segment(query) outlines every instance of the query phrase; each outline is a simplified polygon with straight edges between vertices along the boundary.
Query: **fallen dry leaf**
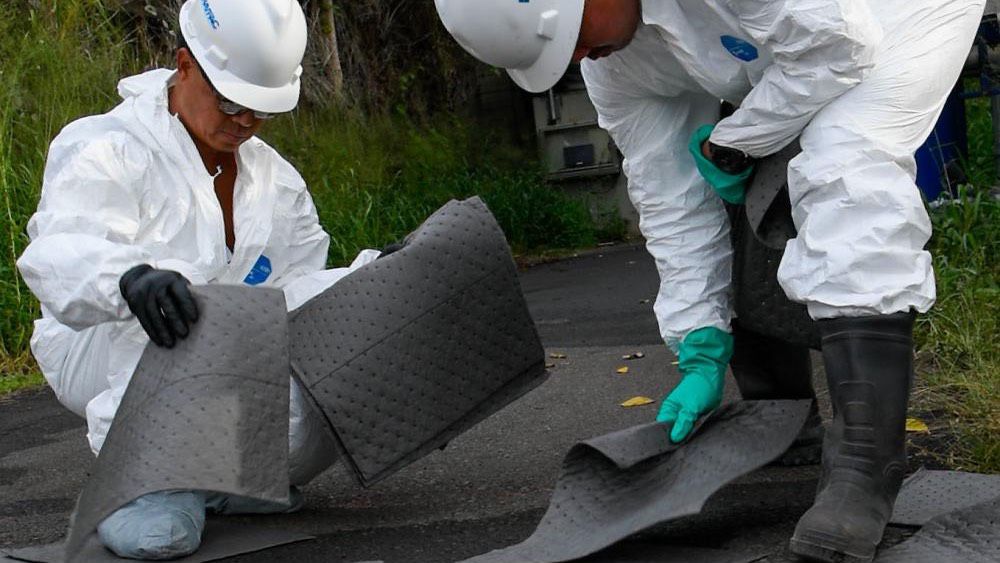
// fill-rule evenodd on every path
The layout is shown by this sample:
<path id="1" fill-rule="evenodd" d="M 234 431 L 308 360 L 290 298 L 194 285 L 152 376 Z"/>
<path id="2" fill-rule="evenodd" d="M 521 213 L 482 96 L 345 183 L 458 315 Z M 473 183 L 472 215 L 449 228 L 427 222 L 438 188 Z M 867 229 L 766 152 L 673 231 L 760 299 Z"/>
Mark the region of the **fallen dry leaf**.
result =
<path id="1" fill-rule="evenodd" d="M 623 407 L 633 407 L 642 406 L 651 404 L 655 401 L 647 397 L 641 396 L 636 396 L 620 404 Z"/>
<path id="2" fill-rule="evenodd" d="M 546 369 L 550 369 L 555 367 L 557 365 L 554 363 L 546 363 L 545 366 Z"/>
<path id="3" fill-rule="evenodd" d="M 623 366 L 616 369 L 616 373 L 621 374 L 626 374 L 629 372 L 629 368 L 625 366 Z"/>
<path id="4" fill-rule="evenodd" d="M 640 352 L 636 352 L 629 354 L 623 355 L 621 359 L 626 360 L 640 359 L 645 357 L 645 354 L 643 352 L 639 351 Z"/>
<path id="5" fill-rule="evenodd" d="M 550 352 L 549 357 L 553 359 L 566 359 L 568 355 L 561 353 L 551 353 Z"/>
<path id="6" fill-rule="evenodd" d="M 906 424 L 905 428 L 907 432 L 924 433 L 930 433 L 929 428 L 926 423 L 918 419 L 913 418 L 909 418 L 906 420 Z"/>

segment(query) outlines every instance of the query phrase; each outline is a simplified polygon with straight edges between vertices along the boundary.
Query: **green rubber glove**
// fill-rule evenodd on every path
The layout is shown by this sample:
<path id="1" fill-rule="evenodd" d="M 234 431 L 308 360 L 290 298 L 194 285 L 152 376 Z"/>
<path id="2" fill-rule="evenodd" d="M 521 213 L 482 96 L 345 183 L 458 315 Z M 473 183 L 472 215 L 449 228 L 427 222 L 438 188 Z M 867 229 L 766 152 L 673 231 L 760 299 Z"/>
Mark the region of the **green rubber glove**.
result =
<path id="1" fill-rule="evenodd" d="M 699 172 L 722 199 L 733 204 L 742 204 L 745 200 L 746 185 L 753 170 L 753 165 L 736 175 L 727 173 L 719 169 L 708 159 L 702 153 L 701 146 L 709 138 L 714 127 L 713 125 L 704 125 L 695 131 L 689 142 L 688 149 L 694 158 Z"/>
<path id="2" fill-rule="evenodd" d="M 733 352 L 733 336 L 715 327 L 706 327 L 690 332 L 678 347 L 679 367 L 683 377 L 681 381 L 663 401 L 656 422 L 673 422 L 670 439 L 675 443 L 679 443 L 687 437 L 699 416 L 719 406 L 723 397 L 724 379 L 726 369 Z"/>

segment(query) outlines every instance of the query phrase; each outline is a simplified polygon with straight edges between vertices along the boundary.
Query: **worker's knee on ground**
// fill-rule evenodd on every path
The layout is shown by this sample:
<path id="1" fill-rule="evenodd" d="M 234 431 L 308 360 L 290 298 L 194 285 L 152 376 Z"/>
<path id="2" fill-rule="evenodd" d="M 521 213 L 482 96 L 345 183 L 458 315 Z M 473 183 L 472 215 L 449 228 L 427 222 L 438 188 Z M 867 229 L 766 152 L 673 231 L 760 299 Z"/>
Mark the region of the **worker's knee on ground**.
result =
<path id="1" fill-rule="evenodd" d="M 151 560 L 173 559 L 191 554 L 199 548 L 205 521 L 205 498 L 203 493 L 191 491 L 167 491 L 145 495 L 114 512 L 98 526 L 98 534 L 103 544 L 120 557 Z"/>

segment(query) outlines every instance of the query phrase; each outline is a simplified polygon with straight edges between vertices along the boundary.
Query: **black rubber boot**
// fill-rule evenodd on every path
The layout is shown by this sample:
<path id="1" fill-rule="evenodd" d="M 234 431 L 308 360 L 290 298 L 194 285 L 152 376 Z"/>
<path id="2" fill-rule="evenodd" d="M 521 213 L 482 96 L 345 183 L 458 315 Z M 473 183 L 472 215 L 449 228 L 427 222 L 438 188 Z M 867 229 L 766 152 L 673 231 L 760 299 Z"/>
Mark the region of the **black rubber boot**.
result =
<path id="1" fill-rule="evenodd" d="M 799 521 L 791 541 L 791 551 L 809 560 L 832 563 L 866 563 L 872 560 L 889 518 L 906 469 L 905 424 L 908 399 L 912 380 L 913 358 L 912 331 L 914 316 L 908 313 L 824 320 L 819 322 L 822 339 L 823 354 L 834 412 L 833 424 L 826 434 L 823 452 L 823 470 L 815 503 Z"/>
<path id="2" fill-rule="evenodd" d="M 815 399 L 815 393 L 812 383 L 812 364 L 808 347 L 792 344 L 742 328 L 737 321 L 733 321 L 734 351 L 730 364 L 742 397 L 747 400 L 809 399 L 813 400 L 810 415 L 795 441 L 783 455 L 771 463 L 775 465 L 794 466 L 815 464 L 820 463 L 824 430 Z"/>

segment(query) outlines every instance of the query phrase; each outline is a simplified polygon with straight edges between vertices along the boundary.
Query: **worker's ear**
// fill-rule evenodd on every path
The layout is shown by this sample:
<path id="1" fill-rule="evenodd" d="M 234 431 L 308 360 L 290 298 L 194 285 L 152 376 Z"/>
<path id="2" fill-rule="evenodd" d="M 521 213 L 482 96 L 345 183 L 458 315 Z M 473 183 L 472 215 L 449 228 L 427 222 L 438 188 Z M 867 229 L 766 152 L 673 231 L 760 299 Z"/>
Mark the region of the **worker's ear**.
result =
<path id="1" fill-rule="evenodd" d="M 186 80 L 190 78 L 192 72 L 196 71 L 195 64 L 196 64 L 189 50 L 185 47 L 182 47 L 176 50 L 176 68 L 179 80 Z"/>

